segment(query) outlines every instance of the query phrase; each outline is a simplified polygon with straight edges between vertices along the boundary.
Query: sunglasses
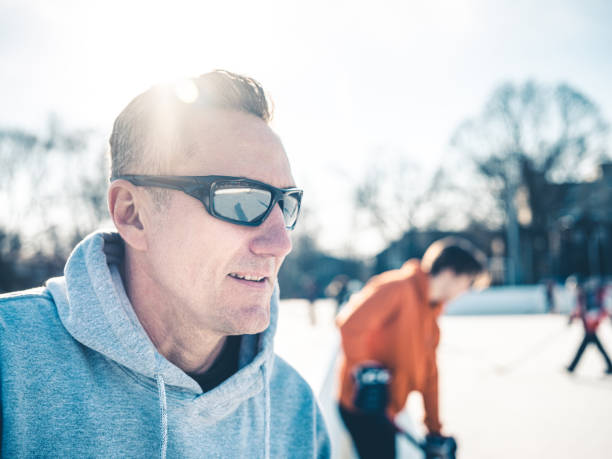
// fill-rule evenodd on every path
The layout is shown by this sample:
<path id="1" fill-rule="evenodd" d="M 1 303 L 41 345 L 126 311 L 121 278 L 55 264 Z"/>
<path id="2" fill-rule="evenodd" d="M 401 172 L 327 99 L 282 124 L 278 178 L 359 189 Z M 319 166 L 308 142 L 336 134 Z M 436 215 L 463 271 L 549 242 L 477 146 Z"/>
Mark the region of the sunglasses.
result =
<path id="1" fill-rule="evenodd" d="M 140 175 L 121 175 L 112 180 L 123 179 L 137 186 L 151 186 L 179 190 L 201 201 L 210 215 L 221 220 L 240 225 L 251 226 L 258 226 L 265 220 L 277 203 L 281 208 L 286 228 L 292 230 L 298 219 L 303 191 L 297 188 L 291 188 L 281 189 L 259 181 L 239 177 L 221 176 L 174 176 Z"/>

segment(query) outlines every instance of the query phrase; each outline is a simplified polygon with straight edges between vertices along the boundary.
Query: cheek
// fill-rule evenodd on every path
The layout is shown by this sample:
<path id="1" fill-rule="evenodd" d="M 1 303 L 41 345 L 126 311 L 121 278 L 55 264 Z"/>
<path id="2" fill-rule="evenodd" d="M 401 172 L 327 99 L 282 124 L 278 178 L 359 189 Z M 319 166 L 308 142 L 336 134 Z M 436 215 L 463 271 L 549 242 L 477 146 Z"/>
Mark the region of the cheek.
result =
<path id="1" fill-rule="evenodd" d="M 158 226 L 152 239 L 152 245 L 151 250 L 154 255 L 156 264 L 162 269 L 169 278 L 180 283 L 182 279 L 190 282 L 197 267 L 201 262 L 203 249 L 198 233 L 193 225 L 188 221 L 177 221 L 172 222 L 170 221 L 166 224 L 162 224 Z"/>
<path id="2" fill-rule="evenodd" d="M 217 221 L 198 225 L 195 230 L 186 232 L 180 243 L 180 250 L 183 263 L 190 263 L 188 269 L 194 280 L 203 279 L 220 281 L 225 275 L 227 270 L 235 269 L 234 263 L 244 258 L 245 246 L 245 239 L 238 234 L 233 226 L 221 223 L 220 226 Z"/>
<path id="3" fill-rule="evenodd" d="M 461 295 L 466 292 L 469 288 L 470 286 L 470 282 L 468 281 L 461 283 L 456 290 L 455 295 L 457 296 Z"/>
<path id="4" fill-rule="evenodd" d="M 157 255 L 160 262 L 169 264 L 176 273 L 171 275 L 175 278 L 179 275 L 185 278 L 185 282 L 200 282 L 205 278 L 209 281 L 213 280 L 215 276 L 222 277 L 226 270 L 232 268 L 232 262 L 243 258 L 248 250 L 248 232 L 245 228 L 227 223 L 210 216 L 200 204 L 196 202 L 193 206 L 174 207 L 160 223 L 155 233 Z"/>

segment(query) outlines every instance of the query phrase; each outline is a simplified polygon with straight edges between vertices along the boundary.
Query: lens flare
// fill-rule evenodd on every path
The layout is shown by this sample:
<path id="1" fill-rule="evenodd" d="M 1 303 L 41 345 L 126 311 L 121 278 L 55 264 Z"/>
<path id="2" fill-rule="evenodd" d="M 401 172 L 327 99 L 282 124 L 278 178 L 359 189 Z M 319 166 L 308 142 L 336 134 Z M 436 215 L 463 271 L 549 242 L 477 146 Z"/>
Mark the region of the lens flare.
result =
<path id="1" fill-rule="evenodd" d="M 192 103 L 198 99 L 199 93 L 198 89 L 193 80 L 189 79 L 185 79 L 178 82 L 174 84 L 174 90 L 177 97 L 182 101 L 186 103 Z"/>

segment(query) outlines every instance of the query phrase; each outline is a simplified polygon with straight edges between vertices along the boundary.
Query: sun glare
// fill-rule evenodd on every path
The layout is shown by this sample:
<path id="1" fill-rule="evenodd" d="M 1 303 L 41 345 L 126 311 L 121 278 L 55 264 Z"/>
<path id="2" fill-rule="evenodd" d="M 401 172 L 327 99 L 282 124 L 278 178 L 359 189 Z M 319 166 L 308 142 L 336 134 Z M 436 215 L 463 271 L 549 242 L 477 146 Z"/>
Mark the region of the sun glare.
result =
<path id="1" fill-rule="evenodd" d="M 199 94 L 198 89 L 193 80 L 189 79 L 184 79 L 179 81 L 174 84 L 174 90 L 177 97 L 182 101 L 186 103 L 193 103 L 198 98 Z"/>

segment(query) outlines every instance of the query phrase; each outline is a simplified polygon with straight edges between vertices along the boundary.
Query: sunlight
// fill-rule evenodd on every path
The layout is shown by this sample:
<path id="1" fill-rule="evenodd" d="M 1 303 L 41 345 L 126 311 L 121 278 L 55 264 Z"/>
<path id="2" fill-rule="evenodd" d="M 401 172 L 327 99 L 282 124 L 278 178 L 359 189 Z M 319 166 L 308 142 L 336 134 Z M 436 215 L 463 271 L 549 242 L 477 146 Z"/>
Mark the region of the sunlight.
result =
<path id="1" fill-rule="evenodd" d="M 217 18 L 232 18 L 232 26 L 246 34 L 257 34 L 256 25 L 250 23 L 249 15 L 237 15 L 232 7 L 222 2 L 204 3 L 178 0 L 172 6 L 142 1 L 120 3 L 112 1 L 101 4 L 82 5 L 78 2 L 71 3 L 71 17 L 79 17 L 79 21 L 69 21 L 54 9 L 43 5 L 37 13 L 48 22 L 56 47 L 64 49 L 66 53 L 57 60 L 66 60 L 72 67 L 68 70 L 81 78 L 81 95 L 63 96 L 60 102 L 81 121 L 91 124 L 90 119 L 111 119 L 137 94 L 160 82 L 176 83 L 179 78 L 194 77 L 216 68 L 226 68 L 253 75 L 252 67 L 258 65 L 256 55 L 245 46 L 244 35 L 228 33 L 227 24 Z M 176 95 L 187 103 L 195 98 L 194 87 L 183 81 L 176 84 Z M 80 56 L 77 62 L 69 56 Z M 266 31 L 257 36 L 265 38 Z M 49 105 L 60 105 L 52 100 Z M 91 106 L 98 108 L 92 113 Z M 122 14 L 116 14 L 119 7 Z M 77 42 L 75 36 L 82 37 Z"/>
<path id="2" fill-rule="evenodd" d="M 197 100 L 199 93 L 198 89 L 192 79 L 182 79 L 174 84 L 174 89 L 175 93 L 179 100 L 189 104 Z"/>

